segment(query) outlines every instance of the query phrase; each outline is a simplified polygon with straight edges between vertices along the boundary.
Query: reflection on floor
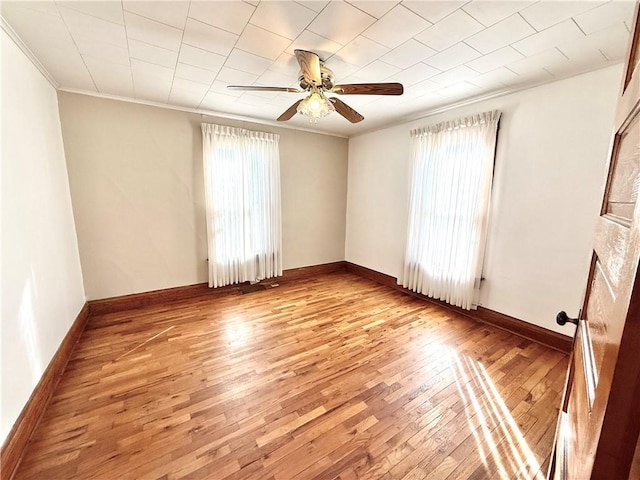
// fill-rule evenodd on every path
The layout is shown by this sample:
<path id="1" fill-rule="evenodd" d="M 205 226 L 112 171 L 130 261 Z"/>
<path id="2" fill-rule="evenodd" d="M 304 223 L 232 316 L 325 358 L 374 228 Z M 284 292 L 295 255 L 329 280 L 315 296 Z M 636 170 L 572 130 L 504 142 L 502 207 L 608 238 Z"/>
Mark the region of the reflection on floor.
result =
<path id="1" fill-rule="evenodd" d="M 88 326 L 25 455 L 16 478 L 69 479 L 205 478 L 216 479 L 477 479 L 542 479 L 548 462 L 567 361 L 565 355 L 348 273 L 336 273 L 245 295 L 225 294 L 95 317 Z"/>

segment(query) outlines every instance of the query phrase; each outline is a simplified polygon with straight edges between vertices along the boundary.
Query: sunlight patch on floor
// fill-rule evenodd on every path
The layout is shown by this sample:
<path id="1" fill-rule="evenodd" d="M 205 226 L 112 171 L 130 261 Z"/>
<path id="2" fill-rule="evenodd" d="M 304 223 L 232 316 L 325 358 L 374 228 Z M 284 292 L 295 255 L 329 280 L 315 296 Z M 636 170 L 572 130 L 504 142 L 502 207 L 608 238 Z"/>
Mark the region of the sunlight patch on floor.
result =
<path id="1" fill-rule="evenodd" d="M 477 446 L 477 450 L 484 466 L 489 468 L 494 464 L 500 478 L 507 480 L 517 478 L 543 480 L 540 470 L 541 468 L 535 455 L 531 450 L 518 426 L 486 369 L 482 364 L 452 350 L 450 354 L 451 364 L 456 373 L 456 383 L 458 390 L 466 405 L 464 409 L 468 424 Z"/>

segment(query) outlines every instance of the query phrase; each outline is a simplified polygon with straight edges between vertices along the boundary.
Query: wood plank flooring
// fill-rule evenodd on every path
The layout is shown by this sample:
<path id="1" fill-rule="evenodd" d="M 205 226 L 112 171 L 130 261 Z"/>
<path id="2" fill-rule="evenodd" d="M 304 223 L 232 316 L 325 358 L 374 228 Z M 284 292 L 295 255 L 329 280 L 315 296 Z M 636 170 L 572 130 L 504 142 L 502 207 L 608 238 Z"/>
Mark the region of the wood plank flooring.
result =
<path id="1" fill-rule="evenodd" d="M 568 359 L 563 354 L 349 273 L 335 273 L 244 295 L 225 294 L 93 317 L 84 333 L 18 469 L 16 479 L 253 479 L 276 480 L 313 479 L 542 479 L 548 462 Z"/>

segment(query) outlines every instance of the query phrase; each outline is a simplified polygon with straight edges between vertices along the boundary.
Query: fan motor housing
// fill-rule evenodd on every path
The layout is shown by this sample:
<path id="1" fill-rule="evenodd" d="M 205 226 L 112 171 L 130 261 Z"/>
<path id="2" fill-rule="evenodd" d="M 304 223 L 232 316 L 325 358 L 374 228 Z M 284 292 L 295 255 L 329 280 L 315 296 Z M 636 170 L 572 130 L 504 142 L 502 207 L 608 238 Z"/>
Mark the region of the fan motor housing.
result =
<path id="1" fill-rule="evenodd" d="M 327 90 L 331 90 L 334 86 L 334 75 L 333 71 L 329 68 L 325 66 L 324 62 L 321 61 L 320 63 L 321 85 L 319 85 L 322 89 Z M 299 73 L 299 78 L 298 78 L 300 87 L 304 90 L 308 90 L 313 86 L 305 80 L 302 70 Z"/>

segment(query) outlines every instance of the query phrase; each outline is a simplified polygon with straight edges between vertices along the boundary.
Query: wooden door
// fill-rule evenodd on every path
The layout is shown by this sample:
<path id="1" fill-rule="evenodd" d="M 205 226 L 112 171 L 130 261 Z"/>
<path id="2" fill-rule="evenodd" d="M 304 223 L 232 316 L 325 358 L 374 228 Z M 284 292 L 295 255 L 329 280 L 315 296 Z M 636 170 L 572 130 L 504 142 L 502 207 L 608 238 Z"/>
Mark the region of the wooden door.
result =
<path id="1" fill-rule="evenodd" d="M 640 187 L 640 67 L 638 8 L 636 4 L 635 19 L 617 107 L 607 181 L 601 212 L 597 224 L 590 271 L 580 321 L 559 314 L 558 322 L 573 321 L 577 326 L 549 475 L 552 479 L 595 479 L 620 480 L 628 478 L 640 432 L 640 281 L 638 268 L 640 251 L 640 204 L 637 200 Z"/>

